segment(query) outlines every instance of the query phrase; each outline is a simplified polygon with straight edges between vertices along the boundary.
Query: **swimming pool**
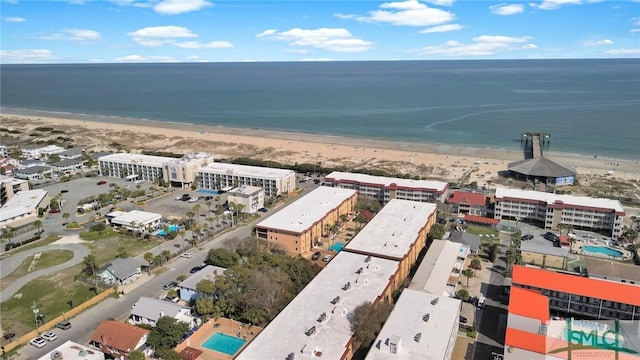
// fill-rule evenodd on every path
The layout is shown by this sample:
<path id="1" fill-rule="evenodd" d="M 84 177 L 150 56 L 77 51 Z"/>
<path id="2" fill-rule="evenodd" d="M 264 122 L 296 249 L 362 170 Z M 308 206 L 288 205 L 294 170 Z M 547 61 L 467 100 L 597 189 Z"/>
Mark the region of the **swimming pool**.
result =
<path id="1" fill-rule="evenodd" d="M 247 340 L 232 336 L 217 332 L 210 337 L 206 342 L 202 344 L 202 347 L 219 352 L 229 355 L 233 355 L 245 344 Z"/>
<path id="2" fill-rule="evenodd" d="M 343 248 L 345 244 L 344 242 L 337 242 L 335 243 L 329 247 L 329 251 L 330 250 L 337 252 L 340 252 Z"/>
<path id="3" fill-rule="evenodd" d="M 592 246 L 582 246 L 582 250 L 583 250 L 588 253 L 594 253 L 601 254 L 614 257 L 620 257 L 624 254 L 622 252 L 608 247 Z"/>
<path id="4" fill-rule="evenodd" d="M 152 233 L 154 235 L 162 236 L 166 236 L 167 235 L 164 229 L 159 229 Z M 169 225 L 169 232 L 175 232 L 179 230 L 180 228 L 180 226 L 176 225 Z"/>

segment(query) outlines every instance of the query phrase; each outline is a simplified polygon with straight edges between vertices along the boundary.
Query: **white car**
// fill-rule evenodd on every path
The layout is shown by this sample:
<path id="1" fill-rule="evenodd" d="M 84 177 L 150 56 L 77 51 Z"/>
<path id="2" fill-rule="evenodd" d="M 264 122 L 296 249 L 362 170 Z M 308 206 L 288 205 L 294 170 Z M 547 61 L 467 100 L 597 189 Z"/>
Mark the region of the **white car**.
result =
<path id="1" fill-rule="evenodd" d="M 49 331 L 42 334 L 41 337 L 48 341 L 54 341 L 57 339 L 57 335 L 53 332 Z"/>
<path id="2" fill-rule="evenodd" d="M 191 203 L 195 202 L 199 200 L 199 197 L 193 197 L 189 199 L 188 202 Z"/>
<path id="3" fill-rule="evenodd" d="M 41 337 L 36 337 L 30 341 L 30 344 L 38 348 L 41 348 L 47 345 L 46 341 Z"/>
<path id="4" fill-rule="evenodd" d="M 190 258 L 192 257 L 192 253 L 191 253 L 185 252 L 187 253 L 183 253 L 182 252 L 181 257 Z"/>
<path id="5" fill-rule="evenodd" d="M 134 184 L 140 184 L 144 181 L 140 180 L 136 180 L 135 179 Z"/>

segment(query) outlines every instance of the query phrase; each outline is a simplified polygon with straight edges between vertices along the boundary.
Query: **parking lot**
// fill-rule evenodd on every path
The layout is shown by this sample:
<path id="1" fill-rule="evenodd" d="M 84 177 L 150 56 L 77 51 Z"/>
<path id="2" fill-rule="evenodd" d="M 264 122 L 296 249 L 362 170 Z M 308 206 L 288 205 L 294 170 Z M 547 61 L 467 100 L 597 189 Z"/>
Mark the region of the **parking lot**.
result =
<path id="1" fill-rule="evenodd" d="M 173 189 L 172 191 L 162 196 L 156 198 L 147 202 L 143 208 L 134 204 L 128 204 L 122 207 L 126 210 L 131 210 L 135 209 L 162 214 L 163 217 L 169 219 L 181 219 L 186 217 L 187 212 L 193 212 L 194 205 L 201 205 L 197 215 L 201 219 L 214 216 L 214 213 L 219 206 L 222 206 L 227 199 L 225 194 L 216 195 L 208 194 L 196 191 L 187 190 Z M 184 194 L 188 194 L 192 199 L 198 196 L 198 200 L 194 202 L 180 200 L 176 200 L 177 196 L 181 198 Z M 211 201 L 211 207 L 205 205 L 207 201 Z M 206 200 L 205 197 L 211 197 L 210 200 Z M 215 201 L 216 197 L 219 197 L 219 201 Z"/>

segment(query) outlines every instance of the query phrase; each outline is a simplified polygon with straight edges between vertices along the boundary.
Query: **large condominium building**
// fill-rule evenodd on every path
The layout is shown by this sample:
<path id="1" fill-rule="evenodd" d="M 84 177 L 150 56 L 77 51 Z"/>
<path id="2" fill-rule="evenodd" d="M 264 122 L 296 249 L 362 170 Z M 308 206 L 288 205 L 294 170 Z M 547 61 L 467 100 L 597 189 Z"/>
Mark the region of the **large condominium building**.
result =
<path id="1" fill-rule="evenodd" d="M 601 198 L 592 198 L 583 196 L 563 195 L 527 190 L 497 188 L 495 196 L 495 219 L 508 219 L 522 221 L 529 221 L 541 223 L 545 229 L 555 229 L 561 224 L 572 226 L 575 229 L 582 229 L 602 232 L 614 237 L 621 236 L 625 211 L 619 201 Z"/>
<path id="2" fill-rule="evenodd" d="M 0 175 L 0 206 L 3 205 L 18 192 L 23 191 L 29 190 L 29 184 L 27 180 L 14 178 L 9 176 Z"/>
<path id="3" fill-rule="evenodd" d="M 206 165 L 214 161 L 213 157 L 204 153 L 192 154 L 188 154 L 179 159 L 175 158 L 127 153 L 117 153 L 98 158 L 98 167 L 101 175 L 105 176 L 132 179 L 137 179 L 152 182 L 157 182 L 161 180 L 174 186 L 187 187 L 192 185 L 195 181 L 197 170 L 201 167 Z"/>
<path id="4" fill-rule="evenodd" d="M 324 185 L 358 190 L 360 194 L 377 200 L 386 203 L 393 199 L 399 199 L 433 203 L 445 201 L 448 185 L 446 182 L 423 180 L 416 180 L 384 177 L 353 173 L 343 172 L 332 172 L 324 178 Z"/>
<path id="5" fill-rule="evenodd" d="M 369 351 L 365 360 L 447 360 L 451 359 L 458 332 L 461 301 L 453 298 L 441 297 L 421 291 L 404 289 L 395 306 Z"/>
<path id="6" fill-rule="evenodd" d="M 294 170 L 270 168 L 242 165 L 223 163 L 211 163 L 205 167 L 198 169 L 198 186 L 203 188 L 219 190 L 228 189 L 243 185 L 255 186 L 264 188 L 265 196 L 270 197 L 274 197 L 282 194 L 286 195 L 296 190 L 296 178 Z"/>
<path id="7" fill-rule="evenodd" d="M 400 262 L 400 271 L 399 275 L 402 281 L 406 277 L 421 251 L 425 247 L 427 235 L 431 227 L 436 221 L 437 208 L 435 204 L 405 200 L 393 199 L 345 246 L 344 250 L 357 253 L 395 260 Z"/>
<path id="8" fill-rule="evenodd" d="M 518 287 L 531 290 L 546 296 L 549 300 L 549 308 L 551 312 L 583 319 L 607 319 L 640 320 L 640 285 L 630 284 L 586 277 L 526 266 L 514 265 L 512 276 L 512 287 Z"/>
<path id="9" fill-rule="evenodd" d="M 328 226 L 336 224 L 339 220 L 341 215 L 352 213 L 357 199 L 357 191 L 353 190 L 325 187 L 318 187 L 305 196 L 298 200 L 256 225 L 256 236 L 280 246 L 289 253 L 298 254 L 304 254 L 312 250 L 315 242 L 319 241 L 326 232 Z"/>
<path id="10" fill-rule="evenodd" d="M 241 205 L 243 207 L 237 209 L 241 210 L 241 212 L 253 214 L 257 212 L 259 209 L 264 207 L 264 189 L 259 187 L 242 185 L 231 190 L 227 194 L 229 204 Z"/>
<path id="11" fill-rule="evenodd" d="M 235 359 L 240 360 L 272 359 L 293 360 L 351 359 L 353 355 L 353 336 L 350 319 L 355 308 L 365 302 L 374 303 L 391 299 L 391 294 L 401 284 L 397 280 L 398 262 L 344 251 L 334 257 L 331 261 L 277 316 Z"/>

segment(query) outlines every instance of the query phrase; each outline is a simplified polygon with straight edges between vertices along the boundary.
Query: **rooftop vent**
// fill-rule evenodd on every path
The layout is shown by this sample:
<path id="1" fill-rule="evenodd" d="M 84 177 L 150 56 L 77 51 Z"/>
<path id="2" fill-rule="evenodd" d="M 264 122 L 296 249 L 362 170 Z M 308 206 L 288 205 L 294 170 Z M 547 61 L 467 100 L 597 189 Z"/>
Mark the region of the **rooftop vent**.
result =
<path id="1" fill-rule="evenodd" d="M 363 271 L 363 267 L 360 267 L 356 272 L 356 274 L 361 274 Z"/>
<path id="2" fill-rule="evenodd" d="M 422 335 L 422 333 L 421 332 L 417 333 L 414 337 L 414 341 L 419 343 Z"/>
<path id="3" fill-rule="evenodd" d="M 422 316 L 423 321 L 428 322 L 430 317 L 430 314 L 425 314 L 424 316 L 423 314 L 423 318 Z"/>
<path id="4" fill-rule="evenodd" d="M 317 327 L 313 326 L 312 327 L 305 331 L 305 335 L 310 336 L 311 336 L 316 333 L 316 328 Z"/>
<path id="5" fill-rule="evenodd" d="M 341 296 L 336 296 L 335 298 L 331 300 L 331 304 L 335 305 L 335 304 L 339 303 L 341 298 L 339 297 Z"/>
<path id="6" fill-rule="evenodd" d="M 349 283 L 348 281 L 342 288 L 342 290 L 346 291 L 346 290 L 350 289 L 351 285 L 350 281 Z"/>
<path id="7" fill-rule="evenodd" d="M 50 355 L 51 360 L 59 360 L 63 359 L 63 354 L 58 350 L 54 350 Z"/>
<path id="8" fill-rule="evenodd" d="M 324 312 L 318 317 L 317 322 L 319 323 L 323 322 L 327 317 L 327 316 L 326 312 Z"/>
<path id="9" fill-rule="evenodd" d="M 295 358 L 295 354 L 293 353 L 289 353 L 286 358 L 286 360 L 294 360 Z"/>
<path id="10" fill-rule="evenodd" d="M 436 298 L 431 301 L 431 305 L 435 305 L 438 304 L 439 298 Z"/>
<path id="11" fill-rule="evenodd" d="M 366 262 L 370 262 L 371 260 L 371 256 L 367 256 L 364 261 Z"/>

